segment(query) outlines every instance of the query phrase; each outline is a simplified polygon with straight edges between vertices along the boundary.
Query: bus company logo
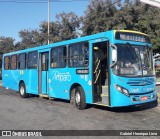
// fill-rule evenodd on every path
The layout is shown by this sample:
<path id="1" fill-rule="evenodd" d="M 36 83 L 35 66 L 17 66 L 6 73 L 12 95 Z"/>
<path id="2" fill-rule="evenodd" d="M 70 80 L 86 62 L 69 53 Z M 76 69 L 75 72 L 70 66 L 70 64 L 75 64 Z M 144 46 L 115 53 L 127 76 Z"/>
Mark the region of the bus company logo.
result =
<path id="1" fill-rule="evenodd" d="M 140 92 L 140 89 L 138 88 L 130 88 L 129 92 L 132 93 L 136 93 Z"/>
<path id="2" fill-rule="evenodd" d="M 2 131 L 2 136 L 12 136 L 11 131 Z"/>
<path id="3" fill-rule="evenodd" d="M 61 73 L 57 71 L 53 71 L 53 80 L 60 81 L 60 82 L 67 81 L 71 81 L 71 76 L 69 72 L 63 73 Z"/>
<path id="4" fill-rule="evenodd" d="M 154 87 L 147 87 L 149 88 L 144 87 L 143 90 L 145 92 L 150 92 L 154 91 Z"/>

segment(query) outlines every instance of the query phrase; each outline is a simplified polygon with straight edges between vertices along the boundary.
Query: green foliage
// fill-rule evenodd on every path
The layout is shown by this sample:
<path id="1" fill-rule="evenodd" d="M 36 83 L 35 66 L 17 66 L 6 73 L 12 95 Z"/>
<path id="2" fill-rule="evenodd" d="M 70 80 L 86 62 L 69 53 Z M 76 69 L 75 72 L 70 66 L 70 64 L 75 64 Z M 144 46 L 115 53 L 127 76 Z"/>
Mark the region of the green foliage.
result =
<path id="1" fill-rule="evenodd" d="M 0 68 L 1 70 L 2 60 L 2 56 L 3 54 L 14 50 L 14 39 L 10 37 L 5 37 L 1 36 L 0 39 Z"/>
<path id="2" fill-rule="evenodd" d="M 83 21 L 83 28 L 82 26 L 83 35 L 89 35 L 93 34 L 107 30 L 109 30 L 113 28 L 115 24 L 114 21 L 114 16 L 117 11 L 117 10 L 115 6 L 112 6 L 114 2 L 113 0 L 92 0 L 85 13 L 85 15 Z"/>
<path id="3" fill-rule="evenodd" d="M 0 39 L 0 52 L 1 54 L 9 52 L 13 50 L 14 48 L 14 41 L 16 40 L 12 39 L 14 38 L 1 36 Z"/>
<path id="4" fill-rule="evenodd" d="M 58 35 L 61 41 L 63 40 L 67 40 L 71 39 L 76 38 L 80 35 L 79 34 L 77 30 L 78 29 L 79 29 L 81 21 L 81 17 L 80 19 L 75 13 L 71 12 L 67 14 L 63 12 L 63 13 L 58 14 L 56 17 L 57 17 L 57 21 L 56 22 L 59 26 L 59 35 Z"/>
<path id="5" fill-rule="evenodd" d="M 19 45 L 18 49 L 24 49 L 37 46 L 42 44 L 44 39 L 43 38 L 43 37 L 39 31 L 37 30 L 30 30 L 26 29 L 19 32 L 19 34 L 20 38 L 22 39 L 20 43 L 20 47 Z"/>
<path id="6" fill-rule="evenodd" d="M 83 29 L 83 35 L 88 35 L 108 30 L 113 29 L 123 29 L 139 31 L 145 33 L 149 35 L 152 41 L 154 50 L 160 50 L 160 21 L 160 9 L 146 4 L 141 3 L 139 0 L 128 0 L 124 3 L 125 2 L 121 0 L 121 3 L 115 4 L 115 1 L 109 0 L 92 0 L 87 9 L 84 17 L 82 31 Z"/>
<path id="7" fill-rule="evenodd" d="M 131 30 L 140 31 L 149 35 L 152 41 L 154 47 L 153 47 L 155 51 L 160 51 L 160 11 L 158 8 L 142 3 L 138 0 L 99 0 L 92 0 L 86 9 L 84 17 L 78 17 L 74 12 L 66 13 L 61 13 L 56 16 L 56 22 L 50 22 L 50 33 L 49 37 L 50 43 L 76 38 L 80 35 L 80 30 L 82 30 L 82 35 L 89 35 L 108 30 L 115 29 L 126 29 Z M 44 45 L 48 43 L 48 22 L 44 21 L 40 23 L 40 24 L 38 29 L 25 29 L 20 31 L 19 34 L 21 41 L 14 46 L 14 39 L 5 37 L 0 37 L 1 39 L 6 41 L 0 41 L 1 54 L 15 50 L 23 49 L 37 46 Z"/>
<path id="8" fill-rule="evenodd" d="M 56 16 L 56 21 L 54 22 L 50 22 L 50 30 L 49 37 L 50 43 L 66 40 L 75 38 L 79 35 L 77 30 L 80 26 L 80 19 L 76 14 L 72 12 L 68 13 L 64 13 L 64 12 L 57 15 Z M 19 35 L 22 40 L 20 43 L 20 47 L 18 48 L 22 49 L 43 45 L 48 43 L 48 22 L 44 21 L 40 23 L 39 29 L 34 30 L 30 30 L 26 29 L 19 32 Z"/>

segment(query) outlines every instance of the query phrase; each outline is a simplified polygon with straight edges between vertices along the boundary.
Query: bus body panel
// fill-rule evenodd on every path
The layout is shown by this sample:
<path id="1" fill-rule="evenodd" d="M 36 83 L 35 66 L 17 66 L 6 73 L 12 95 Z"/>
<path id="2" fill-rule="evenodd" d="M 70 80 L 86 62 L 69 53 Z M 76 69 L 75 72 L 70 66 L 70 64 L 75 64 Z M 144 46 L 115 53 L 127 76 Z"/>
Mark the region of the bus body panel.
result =
<path id="1" fill-rule="evenodd" d="M 32 70 L 13 70 L 9 72 L 7 70 L 2 72 L 4 72 L 4 73 L 2 85 L 6 87 L 7 88 L 12 89 L 18 91 L 19 89 L 19 85 L 20 81 L 23 81 L 25 84 L 26 88 L 26 92 L 33 94 L 38 94 L 38 73 L 37 75 L 38 70 L 36 69 Z"/>
<path id="2" fill-rule="evenodd" d="M 155 77 L 144 77 L 143 79 L 141 78 L 131 78 L 129 79 L 125 77 L 118 77 L 114 75 L 112 75 L 113 81 L 112 79 L 111 90 L 111 107 L 118 107 L 132 105 L 142 104 L 147 102 L 156 101 L 157 97 L 156 95 L 155 84 Z M 117 90 L 116 91 L 115 85 L 117 85 L 126 89 L 127 89 L 130 95 L 129 97 L 125 95 Z M 141 99 L 145 97 L 147 97 L 147 100 L 143 100 Z M 149 85 L 146 85 L 144 84 L 148 84 Z"/>
<path id="3" fill-rule="evenodd" d="M 52 97 L 65 99 L 69 100 L 70 98 L 70 90 L 72 85 L 74 84 L 78 84 L 83 87 L 86 97 L 86 102 L 88 103 L 92 103 L 92 89 L 91 84 L 89 85 L 87 84 L 91 82 L 91 77 L 87 74 L 76 74 L 76 72 L 77 68 L 66 68 L 67 69 L 50 69 L 49 80 L 49 95 Z M 84 69 L 82 68 L 78 68 L 79 69 Z"/>
<path id="4" fill-rule="evenodd" d="M 109 70 L 111 70 L 110 74 L 111 78 L 112 78 L 110 87 L 111 101 L 111 107 L 119 107 L 132 105 L 136 105 L 154 101 L 158 100 L 157 99 L 157 93 L 155 89 L 156 83 L 155 76 L 149 77 L 124 77 L 118 76 L 114 74 L 112 68 Z M 111 43 L 116 44 L 124 44 L 128 43 L 132 45 L 139 45 L 142 47 L 149 46 L 149 47 L 153 46 L 149 43 L 146 43 L 130 41 L 119 40 L 115 40 Z M 115 85 L 117 85 L 127 89 L 130 95 L 129 97 L 118 91 L 117 90 L 115 87 Z M 149 98 L 146 100 L 142 100 L 142 98 L 146 98 L 145 97 Z M 111 65 L 112 61 L 110 58 L 110 63 Z M 110 54 L 112 51 L 112 49 L 110 49 Z M 136 83 L 138 84 L 135 84 Z"/>
<path id="5" fill-rule="evenodd" d="M 19 74 L 19 71 L 18 70 L 14 70 L 8 71 L 10 70 L 6 70 L 4 71 L 3 72 L 2 77 L 3 83 L 2 81 L 2 86 L 5 86 L 6 88 L 10 88 L 14 90 L 18 91 L 18 89 L 19 89 L 17 85 L 18 83 L 18 81 L 20 77 L 21 76 L 17 74 Z"/>
<path id="6" fill-rule="evenodd" d="M 33 69 L 35 70 L 29 70 L 26 72 L 27 73 L 25 74 L 29 76 L 24 76 L 24 78 L 22 78 L 22 80 L 25 79 L 24 80 L 26 83 L 26 92 L 29 93 L 34 94 L 38 94 L 38 69 Z"/>
<path id="7" fill-rule="evenodd" d="M 85 67 L 75 67 L 57 68 L 50 68 L 49 73 L 49 94 L 51 97 L 65 99 L 70 100 L 70 96 L 71 88 L 74 84 L 79 84 L 83 89 L 84 90 L 86 99 L 86 103 L 92 104 L 93 103 L 92 94 L 92 62 L 91 57 L 92 59 L 92 53 L 90 53 L 89 56 L 89 66 Z M 88 74 L 79 74 L 78 75 L 77 70 L 88 70 Z M 91 52 L 92 48 L 90 42 L 89 45 L 89 52 Z"/>

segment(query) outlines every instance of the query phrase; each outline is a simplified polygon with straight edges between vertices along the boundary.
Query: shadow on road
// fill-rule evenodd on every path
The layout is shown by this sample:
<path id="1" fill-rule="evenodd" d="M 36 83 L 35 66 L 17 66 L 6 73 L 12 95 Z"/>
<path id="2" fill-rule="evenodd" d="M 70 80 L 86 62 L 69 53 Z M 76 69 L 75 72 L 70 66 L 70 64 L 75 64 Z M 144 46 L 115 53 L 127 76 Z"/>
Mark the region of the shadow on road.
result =
<path id="1" fill-rule="evenodd" d="M 158 106 L 158 102 L 156 100 L 155 102 L 145 103 L 147 104 L 133 106 L 119 107 L 112 108 L 108 107 L 98 106 L 94 105 L 96 106 L 92 106 L 97 109 L 105 110 L 106 112 L 106 110 L 109 111 L 118 113 L 131 112 L 141 111 L 154 108 Z"/>
<path id="2" fill-rule="evenodd" d="M 114 108 L 103 106 L 94 105 L 88 104 L 85 110 L 93 108 L 102 110 L 107 111 L 119 113 L 132 112 L 141 111 L 154 108 L 157 107 L 158 107 L 158 102 L 156 101 L 152 102 L 151 102 L 141 105 L 132 106 L 120 107 L 114 107 Z M 42 98 L 45 100 L 50 100 L 55 102 L 70 103 L 70 101 L 69 100 L 59 99 L 54 98 L 48 99 L 50 98 Z M 30 94 L 29 98 L 33 98 L 35 97 L 39 98 L 39 96 L 38 95 L 34 95 Z"/>
<path id="3" fill-rule="evenodd" d="M 56 98 L 49 98 L 41 97 L 38 95 L 31 94 L 30 93 L 29 98 L 41 98 L 45 100 L 48 100 L 58 102 L 71 103 L 69 102 L 71 101 L 62 99 Z"/>
<path id="4" fill-rule="evenodd" d="M 148 109 L 152 109 L 153 108 L 158 107 L 158 102 L 156 101 L 154 102 L 147 103 L 143 105 L 132 106 L 122 107 L 118 107 L 112 108 L 104 106 L 92 105 L 90 105 L 88 104 L 86 109 L 85 110 L 93 108 L 101 110 L 113 112 L 117 113 L 134 112 L 139 111 L 143 111 Z M 7 90 L 3 87 L 1 87 L 1 91 L 3 92 L 4 90 L 5 94 L 11 95 L 15 95 L 16 96 L 20 94 L 15 91 L 11 90 Z M 55 102 L 70 103 L 70 101 L 68 100 L 61 99 L 57 99 L 53 98 L 55 99 L 49 99 L 52 100 L 49 102 L 53 102 L 52 101 Z M 33 99 L 31 98 L 39 98 L 39 96 L 37 95 L 30 94 L 29 97 L 29 98 Z M 49 101 L 48 99 L 50 98 L 43 98 L 44 100 Z"/>

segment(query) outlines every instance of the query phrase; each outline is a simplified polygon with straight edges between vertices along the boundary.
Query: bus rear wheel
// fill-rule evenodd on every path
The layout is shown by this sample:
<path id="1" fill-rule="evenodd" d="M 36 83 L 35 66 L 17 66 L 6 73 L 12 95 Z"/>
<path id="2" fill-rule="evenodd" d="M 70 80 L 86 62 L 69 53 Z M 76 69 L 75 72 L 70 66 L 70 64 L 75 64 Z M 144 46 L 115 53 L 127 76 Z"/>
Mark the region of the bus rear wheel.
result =
<path id="1" fill-rule="evenodd" d="M 85 95 L 83 88 L 80 86 L 79 86 L 75 88 L 75 104 L 77 108 L 81 110 L 86 108 L 86 104 Z"/>
<path id="2" fill-rule="evenodd" d="M 19 91 L 21 98 L 25 98 L 29 97 L 29 94 L 26 93 L 26 88 L 24 83 L 21 83 L 19 86 Z"/>

